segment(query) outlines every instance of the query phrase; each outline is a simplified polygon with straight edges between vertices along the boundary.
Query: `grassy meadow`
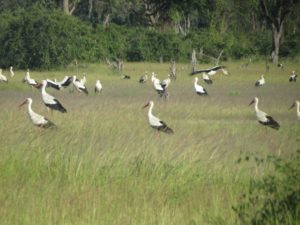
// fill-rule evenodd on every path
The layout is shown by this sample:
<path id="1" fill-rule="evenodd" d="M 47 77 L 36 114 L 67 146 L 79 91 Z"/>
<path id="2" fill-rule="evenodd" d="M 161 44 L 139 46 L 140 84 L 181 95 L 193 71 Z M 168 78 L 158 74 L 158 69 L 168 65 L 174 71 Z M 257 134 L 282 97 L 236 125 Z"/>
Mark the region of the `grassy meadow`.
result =
<path id="1" fill-rule="evenodd" d="M 162 225 L 229 224 L 240 224 L 232 207 L 239 203 L 240 196 L 247 190 L 250 178 L 262 177 L 269 169 L 267 165 L 257 166 L 253 161 L 237 163 L 238 158 L 246 156 L 264 157 L 268 155 L 275 155 L 285 158 L 296 152 L 300 145 L 300 123 L 296 119 L 296 111 L 287 109 L 296 99 L 300 100 L 300 82 L 289 83 L 288 79 L 292 69 L 300 72 L 300 64 L 286 62 L 284 72 L 274 66 L 266 73 L 264 63 L 251 63 L 248 68 L 240 68 L 241 62 L 225 63 L 230 73 L 227 77 L 220 72 L 213 76 L 214 83 L 210 86 L 199 80 L 210 96 L 204 97 L 195 94 L 193 85 L 194 77 L 189 76 L 190 68 L 189 64 L 177 64 L 177 79 L 169 85 L 170 98 L 167 102 L 158 98 L 150 80 L 144 84 L 139 84 L 138 79 L 143 72 L 148 70 L 149 79 L 152 71 L 156 72 L 161 80 L 167 77 L 169 64 L 147 63 L 125 63 L 124 73 L 131 76 L 131 80 L 122 80 L 120 75 L 103 64 L 90 64 L 85 67 L 76 68 L 72 66 L 58 71 L 30 71 L 31 77 L 40 80 L 47 78 L 60 80 L 66 75 L 77 74 L 80 79 L 85 71 L 87 75 L 87 85 L 90 92 L 89 96 L 71 92 L 71 87 L 61 91 L 48 88 L 48 93 L 56 96 L 69 112 L 65 115 L 58 112 L 48 113 L 41 99 L 40 91 L 21 83 L 26 71 L 15 71 L 15 77 L 11 78 L 8 84 L 0 83 L 0 225 L 23 224 L 60 224 L 147 225 L 158 224 Z M 46 116 L 59 128 L 43 131 L 33 126 L 27 114 L 27 106 L 19 109 L 18 105 L 28 97 L 33 99 L 33 111 Z M 169 125 L 174 131 L 175 135 L 159 134 L 148 126 L 147 110 L 142 108 L 150 99 L 155 103 L 153 113 Z M 259 108 L 274 117 L 281 124 L 280 131 L 265 128 L 257 122 L 253 106 L 247 106 L 255 96 L 260 97 Z M 93 93 L 95 79 L 100 79 L 104 90 L 98 96 Z M 262 88 L 255 88 L 254 84 L 263 72 L 267 83 Z M 210 65 L 200 65 L 197 67 L 206 68 Z M 2 71 L 9 78 L 9 71 Z"/>

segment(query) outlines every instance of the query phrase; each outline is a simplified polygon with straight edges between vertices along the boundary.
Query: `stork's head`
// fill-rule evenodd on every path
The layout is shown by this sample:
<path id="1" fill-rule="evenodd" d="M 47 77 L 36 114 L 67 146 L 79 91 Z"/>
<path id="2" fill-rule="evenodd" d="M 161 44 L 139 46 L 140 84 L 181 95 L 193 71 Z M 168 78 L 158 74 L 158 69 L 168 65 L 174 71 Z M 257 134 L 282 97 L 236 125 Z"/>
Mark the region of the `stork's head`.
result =
<path id="1" fill-rule="evenodd" d="M 299 101 L 295 101 L 289 108 L 290 109 L 294 108 L 297 104 L 298 107 L 300 104 L 300 102 Z"/>
<path id="2" fill-rule="evenodd" d="M 253 97 L 255 98 L 249 103 L 249 106 L 253 104 L 254 103 L 258 102 L 258 98 L 257 97 Z"/>
<path id="3" fill-rule="evenodd" d="M 147 108 L 145 107 L 152 106 L 154 104 L 153 101 L 149 101 L 147 104 L 142 107 L 143 108 Z"/>
<path id="4" fill-rule="evenodd" d="M 32 103 L 32 99 L 30 98 L 28 98 L 24 100 L 19 106 L 19 108 L 28 103 L 28 104 Z"/>

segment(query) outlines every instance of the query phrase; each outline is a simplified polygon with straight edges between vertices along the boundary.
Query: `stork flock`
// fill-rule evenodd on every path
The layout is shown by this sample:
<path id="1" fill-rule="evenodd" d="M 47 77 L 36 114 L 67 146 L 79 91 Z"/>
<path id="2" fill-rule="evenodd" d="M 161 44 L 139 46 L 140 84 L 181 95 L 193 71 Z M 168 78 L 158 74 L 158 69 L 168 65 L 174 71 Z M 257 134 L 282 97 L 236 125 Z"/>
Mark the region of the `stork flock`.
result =
<path id="1" fill-rule="evenodd" d="M 50 87 L 59 90 L 66 88 L 72 83 L 75 90 L 80 93 L 85 93 L 87 96 L 89 93 L 85 84 L 86 82 L 86 74 L 83 75 L 82 79 L 79 79 L 75 76 L 65 76 L 63 80 L 59 81 L 47 79 L 38 82 L 30 76 L 29 70 L 27 70 L 23 82 L 28 84 L 32 88 L 37 88 L 41 90 L 41 95 L 43 102 L 49 111 L 55 110 L 62 113 L 67 113 L 67 109 L 63 106 L 61 102 L 47 92 L 46 88 Z M 29 117 L 34 125 L 44 128 L 56 127 L 55 124 L 45 117 L 36 113 L 32 109 L 33 100 L 31 98 L 27 98 L 20 106 L 27 104 Z M 171 83 L 171 77 L 170 75 L 165 79 L 161 81 L 158 78 L 156 73 L 152 71 L 151 78 L 154 90 L 157 92 L 159 98 L 162 98 L 167 101 L 170 96 L 168 89 Z M 254 109 L 259 123 L 263 125 L 277 130 L 280 128 L 280 124 L 272 117 L 258 108 L 259 99 L 256 96 L 250 103 L 249 105 L 254 104 Z M 150 127 L 168 134 L 173 134 L 174 132 L 167 124 L 152 114 L 154 103 L 153 101 L 149 101 L 143 108 L 149 107 L 148 114 L 148 120 Z M 213 84 L 211 77 L 219 71 L 223 72 L 223 74 L 228 75 L 228 71 L 225 68 L 225 66 L 217 66 L 206 69 L 194 71 L 189 75 L 202 74 L 202 78 L 205 83 L 209 85 Z M 198 83 L 200 78 L 196 77 L 194 79 L 194 91 L 200 96 L 208 96 L 208 93 L 204 87 Z M 297 118 L 300 122 L 300 101 L 296 101 L 290 108 L 296 107 Z M 265 79 L 263 74 L 255 83 L 254 86 L 261 87 L 266 84 Z M 94 90 L 96 94 L 100 94 L 102 90 L 102 85 L 99 80 L 96 80 L 95 88 Z M 148 72 L 147 72 L 141 76 L 138 81 L 141 85 L 148 81 Z M 297 74 L 293 71 L 289 78 L 289 82 L 296 82 Z M 6 76 L 2 74 L 2 69 L 0 69 L 0 82 L 8 82 Z M 12 65 L 10 68 L 10 72 L 11 78 L 15 76 Z M 122 79 L 130 79 L 129 75 L 123 75 Z"/>

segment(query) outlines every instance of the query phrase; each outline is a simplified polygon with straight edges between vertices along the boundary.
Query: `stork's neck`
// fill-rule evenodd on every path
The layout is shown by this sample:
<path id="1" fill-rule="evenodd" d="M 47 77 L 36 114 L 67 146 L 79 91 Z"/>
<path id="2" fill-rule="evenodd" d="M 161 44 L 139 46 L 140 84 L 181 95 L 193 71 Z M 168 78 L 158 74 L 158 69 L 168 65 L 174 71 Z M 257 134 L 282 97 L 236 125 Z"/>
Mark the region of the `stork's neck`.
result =
<path id="1" fill-rule="evenodd" d="M 254 104 L 255 111 L 258 112 L 259 111 L 258 106 L 258 101 L 255 101 Z"/>
<path id="2" fill-rule="evenodd" d="M 45 88 L 46 88 L 47 83 L 43 83 L 42 86 L 42 94 L 46 94 Z"/>
<path id="3" fill-rule="evenodd" d="M 148 117 L 152 117 L 153 116 L 152 112 L 153 106 L 153 104 L 150 103 L 150 105 L 148 113 Z"/>
<path id="4" fill-rule="evenodd" d="M 296 103 L 296 108 L 298 117 L 300 117 L 300 104 Z"/>
<path id="5" fill-rule="evenodd" d="M 28 102 L 28 114 L 31 115 L 33 114 L 32 106 L 32 102 Z"/>

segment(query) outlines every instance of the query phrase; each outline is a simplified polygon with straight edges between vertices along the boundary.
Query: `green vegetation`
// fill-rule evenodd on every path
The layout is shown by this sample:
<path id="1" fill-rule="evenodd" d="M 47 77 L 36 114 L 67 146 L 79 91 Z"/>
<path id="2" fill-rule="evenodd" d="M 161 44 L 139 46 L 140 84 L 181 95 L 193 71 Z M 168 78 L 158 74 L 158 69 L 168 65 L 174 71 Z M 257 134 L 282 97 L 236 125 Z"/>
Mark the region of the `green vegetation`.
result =
<path id="1" fill-rule="evenodd" d="M 7 68 L 12 65 L 20 69 L 34 68 L 51 69 L 69 65 L 74 59 L 91 63 L 102 62 L 107 58 L 119 58 L 124 61 L 146 61 L 157 62 L 161 57 L 165 62 L 172 60 L 183 62 L 189 62 L 193 48 L 199 53 L 201 47 L 206 55 L 217 57 L 221 50 L 225 51 L 221 60 L 251 58 L 269 59 L 274 47 L 272 24 L 272 19 L 264 17 L 259 5 L 262 0 L 257 0 L 248 2 L 233 0 L 226 1 L 218 0 L 212 2 L 208 1 L 182 1 L 175 2 L 150 0 L 144 5 L 143 1 L 107 1 L 93 0 L 91 5 L 85 1 L 68 1 L 77 7 L 73 16 L 62 11 L 58 0 L 36 1 L 26 0 L 19 2 L 4 0 L 0 12 L 0 39 L 1 43 L 0 54 L 0 67 Z M 282 10 L 278 10 L 278 6 L 272 4 L 272 13 L 284 11 L 286 16 L 282 18 L 284 26 L 283 33 L 277 34 L 280 38 L 275 51 L 281 57 L 295 59 L 299 58 L 300 29 L 298 21 L 300 17 L 299 4 L 295 1 L 290 0 L 282 5 Z M 145 8 L 149 3 L 149 10 L 154 12 L 148 12 Z M 111 16 L 111 20 L 105 20 Z"/>
<path id="2" fill-rule="evenodd" d="M 288 83 L 289 70 L 300 70 L 299 65 L 286 61 L 286 72 L 272 65 L 267 74 L 264 63 L 255 62 L 242 70 L 239 63 L 227 63 L 230 75 L 215 74 L 213 86 L 205 86 L 210 95 L 206 98 L 202 98 L 193 92 L 193 78 L 187 75 L 191 71 L 188 64 L 177 64 L 178 79 L 169 85 L 170 99 L 167 103 L 157 98 L 150 81 L 141 86 L 137 80 L 144 71 L 155 71 L 162 80 L 167 76 L 169 64 L 141 63 L 126 63 L 124 72 L 132 76 L 131 80 L 121 80 L 120 75 L 111 71 L 106 65 L 88 64 L 86 68 L 70 66 L 62 70 L 40 71 L 31 71 L 31 76 L 39 80 L 46 78 L 60 79 L 69 74 L 77 74 L 79 78 L 83 72 L 87 72 L 87 86 L 91 93 L 87 96 L 69 92 L 71 88 L 59 92 L 51 89 L 47 91 L 56 96 L 68 110 L 68 114 L 48 113 L 41 100 L 40 92 L 20 82 L 26 71 L 17 70 L 14 78 L 10 79 L 8 84 L 0 83 L 0 134 L 1 138 L 0 159 L 0 223 L 4 225 L 17 224 L 132 224 L 187 224 L 220 224 L 224 225 L 243 224 L 232 207 L 247 204 L 247 198 L 241 197 L 244 193 L 248 194 L 249 187 L 259 199 L 265 197 L 264 184 L 269 184 L 268 176 L 275 173 L 274 183 L 282 197 L 290 187 L 299 188 L 299 156 L 295 155 L 299 147 L 300 127 L 294 110 L 289 112 L 288 108 L 295 99 L 299 99 L 299 83 Z M 18 110 L 18 105 L 27 97 L 33 97 L 33 110 L 46 116 L 57 125 L 59 129 L 42 131 L 30 123 L 25 108 Z M 147 123 L 147 111 L 141 108 L 150 99 L 155 103 L 154 114 L 163 120 L 175 131 L 174 135 L 157 134 Z M 253 108 L 248 105 L 254 96 L 260 97 L 260 108 L 270 114 L 280 123 L 281 127 L 279 131 L 264 128 L 257 122 Z M 281 157 L 280 167 L 281 174 L 271 163 L 258 164 L 253 160 L 237 163 L 238 159 L 246 155 L 262 159 L 269 155 Z M 93 94 L 92 89 L 96 79 L 100 79 L 103 85 L 103 92 L 98 96 Z M 265 72 L 266 84 L 263 88 L 255 88 L 254 83 L 261 73 Z M 253 208 L 250 201 L 249 210 Z M 288 160 L 293 156 L 296 160 Z M 204 68 L 210 65 L 200 65 Z M 276 179 L 282 177 L 282 182 Z"/>

